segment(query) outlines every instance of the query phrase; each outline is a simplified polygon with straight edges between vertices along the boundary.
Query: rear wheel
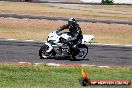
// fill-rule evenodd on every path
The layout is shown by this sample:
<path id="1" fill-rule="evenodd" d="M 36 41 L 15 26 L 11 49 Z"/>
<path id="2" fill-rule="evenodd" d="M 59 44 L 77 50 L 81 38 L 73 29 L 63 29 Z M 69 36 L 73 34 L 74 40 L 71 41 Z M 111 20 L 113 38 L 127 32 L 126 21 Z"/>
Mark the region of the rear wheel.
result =
<path id="1" fill-rule="evenodd" d="M 80 45 L 78 46 L 79 52 L 72 55 L 72 60 L 83 60 L 87 54 L 88 52 L 88 47 L 87 46 L 82 44 L 83 45 Z"/>

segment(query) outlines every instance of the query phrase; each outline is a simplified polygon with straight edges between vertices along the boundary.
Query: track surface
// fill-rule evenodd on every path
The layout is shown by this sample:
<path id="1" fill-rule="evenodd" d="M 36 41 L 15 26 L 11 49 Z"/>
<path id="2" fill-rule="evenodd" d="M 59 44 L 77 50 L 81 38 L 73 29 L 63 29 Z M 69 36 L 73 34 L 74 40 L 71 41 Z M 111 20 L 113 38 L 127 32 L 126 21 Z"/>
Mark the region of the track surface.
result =
<path id="1" fill-rule="evenodd" d="M 13 41 L 9 41 L 1 40 L 0 43 L 0 62 L 15 62 L 28 61 L 34 63 L 46 63 L 50 62 L 61 63 L 79 63 L 83 64 L 98 65 L 118 66 L 132 66 L 132 47 L 120 46 L 101 45 L 90 45 L 89 48 L 89 52 L 85 59 L 82 61 L 70 61 L 69 58 L 65 59 L 64 58 L 54 59 L 56 58 L 50 59 L 39 59 L 38 52 L 39 48 L 44 44 L 37 42 L 27 42 Z"/>

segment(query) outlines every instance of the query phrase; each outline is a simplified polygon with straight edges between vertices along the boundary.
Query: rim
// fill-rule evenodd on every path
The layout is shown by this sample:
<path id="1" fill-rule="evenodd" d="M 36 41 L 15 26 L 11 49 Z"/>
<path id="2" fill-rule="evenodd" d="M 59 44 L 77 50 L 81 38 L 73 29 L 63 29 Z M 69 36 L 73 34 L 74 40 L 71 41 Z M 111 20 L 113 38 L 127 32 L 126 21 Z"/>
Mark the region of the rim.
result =
<path id="1" fill-rule="evenodd" d="M 42 50 L 42 56 L 43 58 L 47 58 L 51 55 L 49 54 L 44 50 Z M 46 56 L 46 54 L 47 54 L 47 55 Z"/>
<path id="2" fill-rule="evenodd" d="M 46 54 L 45 56 L 45 51 L 42 51 L 42 56 L 43 58 L 47 58 Z"/>
<path id="3" fill-rule="evenodd" d="M 74 57 L 77 59 L 82 59 L 86 56 L 88 51 L 87 52 L 87 48 L 79 48 L 80 51 L 79 54 L 78 54 Z"/>

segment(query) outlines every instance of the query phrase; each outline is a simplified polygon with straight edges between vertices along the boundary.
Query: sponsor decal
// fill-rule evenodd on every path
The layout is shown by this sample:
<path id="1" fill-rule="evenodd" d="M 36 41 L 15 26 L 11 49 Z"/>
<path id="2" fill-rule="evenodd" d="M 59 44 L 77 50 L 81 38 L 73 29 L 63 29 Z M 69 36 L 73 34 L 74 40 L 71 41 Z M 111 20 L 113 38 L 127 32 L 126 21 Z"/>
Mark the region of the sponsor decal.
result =
<path id="1" fill-rule="evenodd" d="M 129 80 L 91 80 L 88 73 L 83 70 L 85 69 L 82 69 L 82 76 L 79 80 L 80 84 L 83 86 L 96 85 L 125 85 L 123 86 L 127 85 L 131 85 L 131 81 Z"/>

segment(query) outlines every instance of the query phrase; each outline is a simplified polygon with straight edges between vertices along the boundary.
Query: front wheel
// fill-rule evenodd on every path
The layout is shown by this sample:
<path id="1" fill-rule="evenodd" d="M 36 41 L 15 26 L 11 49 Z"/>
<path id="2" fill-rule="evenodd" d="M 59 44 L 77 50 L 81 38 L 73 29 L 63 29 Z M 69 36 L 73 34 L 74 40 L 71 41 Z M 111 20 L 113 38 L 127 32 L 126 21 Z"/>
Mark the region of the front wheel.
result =
<path id="1" fill-rule="evenodd" d="M 52 55 L 51 52 L 46 52 L 49 47 L 47 47 L 49 46 L 45 44 L 40 48 L 39 53 L 40 59 L 44 59 L 48 58 Z"/>
<path id="2" fill-rule="evenodd" d="M 83 60 L 87 54 L 88 52 L 88 47 L 86 45 L 82 44 L 78 46 L 79 52 L 72 55 L 72 60 Z"/>

